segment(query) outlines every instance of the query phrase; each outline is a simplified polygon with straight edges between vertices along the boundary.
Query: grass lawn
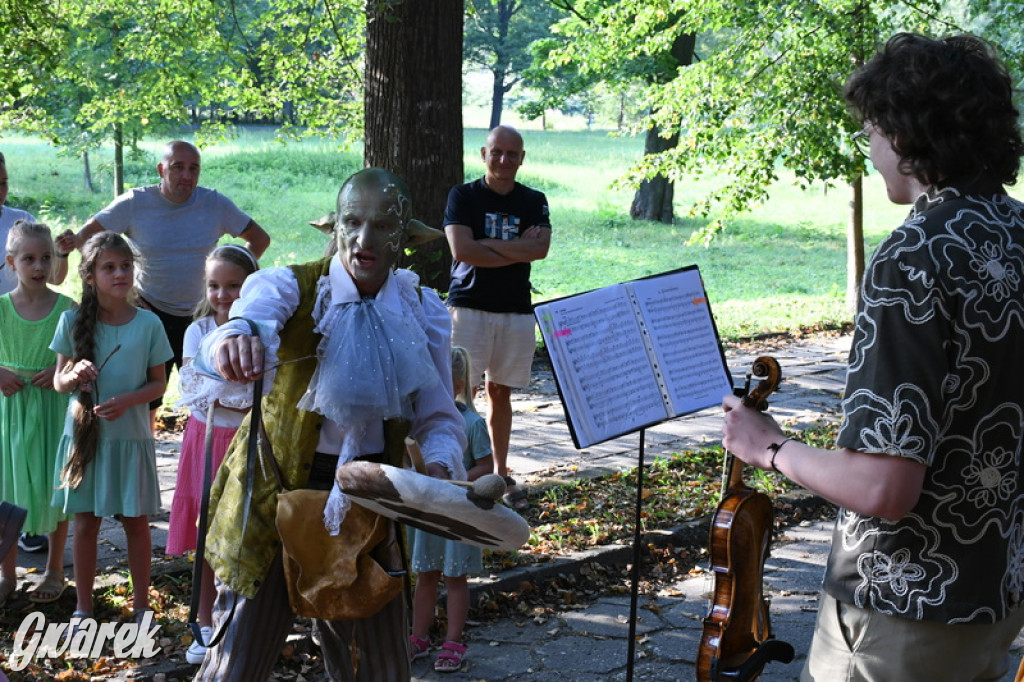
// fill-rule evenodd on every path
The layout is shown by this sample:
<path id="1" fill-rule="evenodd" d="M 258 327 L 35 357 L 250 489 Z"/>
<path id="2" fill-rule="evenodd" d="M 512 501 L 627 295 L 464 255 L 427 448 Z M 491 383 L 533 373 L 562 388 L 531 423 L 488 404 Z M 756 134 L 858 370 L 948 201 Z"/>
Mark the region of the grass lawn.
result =
<path id="1" fill-rule="evenodd" d="M 845 308 L 845 228 L 848 199 L 846 188 L 800 190 L 783 182 L 772 188 L 772 200 L 735 221 L 708 247 L 685 243 L 701 222 L 686 217 L 688 204 L 712 186 L 705 180 L 676 183 L 677 222 L 673 225 L 633 221 L 627 216 L 632 192 L 610 186 L 642 152 L 642 140 L 594 131 L 526 131 L 526 160 L 519 179 L 548 194 L 554 228 L 550 256 L 533 267 L 537 302 L 696 263 L 701 269 L 721 334 L 729 338 L 847 321 L 851 317 Z M 281 145 L 267 129 L 242 129 L 236 139 L 205 149 L 202 184 L 225 193 L 272 234 L 273 243 L 263 260 L 264 265 L 284 264 L 318 257 L 325 239 L 306 222 L 332 210 L 339 182 L 361 166 L 361 149 L 341 153 L 335 141 L 319 139 Z M 109 148 L 92 155 L 95 193 L 84 190 L 81 160 L 62 156 L 40 139 L 9 134 L 0 139 L 0 150 L 7 156 L 11 187 L 9 205 L 29 210 L 58 231 L 66 227 L 78 228 L 113 197 Z M 888 203 L 879 177 L 870 176 L 865 187 L 868 253 L 906 212 Z M 133 186 L 155 183 L 157 158 L 164 136 L 143 144 L 144 156 L 127 161 L 126 184 Z M 483 170 L 478 151 L 485 135 L 482 129 L 466 130 L 466 178 L 478 177 Z M 73 276 L 63 289 L 76 294 Z"/>

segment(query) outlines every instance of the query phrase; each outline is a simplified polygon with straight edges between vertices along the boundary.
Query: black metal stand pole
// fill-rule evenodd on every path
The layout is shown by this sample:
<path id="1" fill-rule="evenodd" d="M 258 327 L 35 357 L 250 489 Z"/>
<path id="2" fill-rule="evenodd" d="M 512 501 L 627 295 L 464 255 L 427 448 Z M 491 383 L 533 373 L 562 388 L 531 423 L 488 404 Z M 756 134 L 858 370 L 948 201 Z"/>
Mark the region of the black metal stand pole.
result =
<path id="1" fill-rule="evenodd" d="M 636 642 L 636 630 L 642 542 L 641 522 L 643 479 L 645 430 L 641 429 L 639 433 L 639 460 L 637 470 L 635 521 L 633 544 L 633 560 L 631 574 L 630 607 L 626 678 L 626 682 L 632 682 L 633 678 Z"/>

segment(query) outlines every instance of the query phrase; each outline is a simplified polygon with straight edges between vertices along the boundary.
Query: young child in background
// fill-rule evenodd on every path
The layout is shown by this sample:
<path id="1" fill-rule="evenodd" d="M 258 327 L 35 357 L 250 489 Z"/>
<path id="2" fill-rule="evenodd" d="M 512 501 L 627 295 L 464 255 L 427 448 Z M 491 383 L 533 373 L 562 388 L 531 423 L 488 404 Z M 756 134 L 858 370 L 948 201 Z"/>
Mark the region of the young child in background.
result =
<path id="1" fill-rule="evenodd" d="M 468 575 L 482 571 L 482 548 L 450 540 L 410 527 L 412 549 L 412 569 L 417 575 L 413 604 L 412 634 L 409 640 L 412 661 L 427 657 L 429 648 L 429 630 L 433 621 L 439 582 L 443 572 L 447 593 L 447 634 L 434 663 L 434 670 L 440 672 L 453 672 L 460 669 L 468 647 L 462 643 L 464 626 L 468 616 L 469 600 Z M 467 350 L 456 345 L 451 351 L 452 379 L 456 405 L 464 418 L 468 445 L 464 453 L 464 462 L 469 482 L 493 471 L 492 452 L 486 423 L 473 407 L 470 359 Z"/>
<path id="2" fill-rule="evenodd" d="M 243 281 L 259 268 L 255 256 L 245 248 L 234 244 L 218 246 L 208 257 L 205 264 L 206 297 L 196 308 L 194 321 L 185 332 L 183 351 L 183 366 L 180 373 L 180 401 L 189 407 L 190 414 L 183 434 L 177 481 L 171 510 L 166 553 L 175 555 L 196 549 L 197 527 L 203 488 L 206 423 L 206 413 L 209 403 L 208 388 L 211 384 L 195 372 L 191 361 L 198 351 L 202 339 L 228 320 L 231 304 L 238 298 Z M 215 472 L 220 465 L 231 441 L 251 403 L 251 387 L 240 384 L 238 395 L 226 400 L 217 401 L 213 417 L 212 465 Z M 212 608 L 216 593 L 212 569 L 205 563 L 198 612 L 204 644 L 212 637 Z M 200 664 L 205 656 L 206 647 L 194 640 L 186 652 L 186 660 L 192 664 Z M 219 388 L 223 390 L 223 381 L 217 381 Z"/>
<path id="3" fill-rule="evenodd" d="M 6 206 L 9 188 L 5 156 L 0 152 L 0 244 L 5 244 L 9 233 L 15 223 L 20 220 L 35 222 L 35 218 L 26 211 Z M 67 270 L 67 253 L 62 252 L 58 249 L 54 252 L 58 257 L 48 277 L 48 281 L 52 284 L 62 284 L 65 278 Z M 4 262 L 0 262 L 0 294 L 10 293 L 17 285 L 18 280 L 12 269 Z"/>
<path id="4" fill-rule="evenodd" d="M 67 412 L 55 469 L 53 503 L 66 513 L 74 514 L 73 567 L 78 602 L 73 618 L 93 617 L 92 594 L 97 566 L 97 540 L 102 517 L 119 515 L 125 530 L 136 620 L 148 609 L 152 545 L 148 517 L 160 509 L 160 496 L 155 457 L 155 444 L 149 428 L 148 402 L 163 393 L 165 386 L 165 363 L 171 356 L 171 348 L 157 315 L 134 306 L 134 254 L 123 237 L 104 231 L 90 238 L 83 247 L 79 271 L 82 281 L 82 298 L 79 309 L 63 313 L 50 348 L 58 354 L 54 387 L 61 393 L 74 393 Z"/>
<path id="5" fill-rule="evenodd" d="M 56 355 L 49 347 L 61 315 L 74 304 L 71 299 L 50 289 L 47 284 L 54 266 L 54 245 L 49 226 L 19 219 L 7 233 L 5 267 L 16 276 L 17 284 L 13 291 L 0 297 L 0 388 L 3 396 L 0 400 L 0 499 L 25 508 L 28 512 L 23 531 L 34 535 L 49 534 L 47 563 L 43 579 L 29 594 L 29 599 L 39 604 L 58 600 L 65 588 L 63 557 L 68 529 L 68 517 L 50 505 L 57 448 L 68 402 L 68 398 L 53 390 Z M 15 590 L 17 549 L 12 547 L 0 566 L 0 606 L 4 605 Z"/>

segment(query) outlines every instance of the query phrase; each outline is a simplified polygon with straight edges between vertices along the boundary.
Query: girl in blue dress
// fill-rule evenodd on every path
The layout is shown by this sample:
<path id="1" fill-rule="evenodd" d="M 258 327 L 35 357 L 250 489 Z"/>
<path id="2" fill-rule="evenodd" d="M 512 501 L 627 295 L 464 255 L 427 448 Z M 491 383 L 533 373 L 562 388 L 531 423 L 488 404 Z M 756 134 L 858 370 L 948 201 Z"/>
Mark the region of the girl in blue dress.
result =
<path id="1" fill-rule="evenodd" d="M 155 313 L 134 307 L 134 254 L 122 236 L 104 231 L 86 241 L 79 269 L 83 290 L 80 308 L 62 314 L 51 348 L 57 353 L 56 390 L 72 394 L 58 451 L 53 504 L 74 517 L 72 552 L 77 604 L 73 618 L 92 618 L 93 611 L 92 595 L 97 565 L 97 538 L 103 516 L 119 516 L 125 531 L 136 618 L 147 609 L 152 549 L 148 517 L 159 510 L 160 502 L 154 443 L 149 426 L 148 403 L 165 392 L 165 362 L 173 355 L 163 327 Z"/>
<path id="2" fill-rule="evenodd" d="M 447 594 L 447 634 L 434 663 L 434 670 L 440 672 L 453 672 L 460 669 L 468 647 L 462 643 L 463 629 L 468 615 L 469 605 L 468 575 L 482 572 L 482 549 L 415 529 L 409 528 L 412 550 L 412 568 L 417 574 L 413 603 L 412 635 L 409 640 L 412 661 L 427 657 L 429 648 L 429 630 L 433 620 L 439 583 L 443 573 Z M 486 423 L 473 407 L 470 359 L 467 351 L 459 346 L 454 346 L 451 355 L 453 389 L 456 397 L 456 405 L 464 418 L 468 445 L 464 453 L 464 462 L 469 482 L 493 471 L 492 452 Z"/>

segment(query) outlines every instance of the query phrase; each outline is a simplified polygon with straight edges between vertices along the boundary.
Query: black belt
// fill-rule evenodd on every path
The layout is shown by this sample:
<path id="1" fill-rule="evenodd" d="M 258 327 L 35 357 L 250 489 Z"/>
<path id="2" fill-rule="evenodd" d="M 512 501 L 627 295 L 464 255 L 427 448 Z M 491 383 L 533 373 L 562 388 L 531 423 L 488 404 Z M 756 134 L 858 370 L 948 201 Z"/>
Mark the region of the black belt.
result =
<path id="1" fill-rule="evenodd" d="M 316 490 L 329 490 L 333 487 L 339 455 L 326 453 L 316 452 L 310 466 L 310 474 L 305 488 Z M 355 461 L 367 461 L 379 463 L 386 463 L 384 452 L 358 456 Z"/>

